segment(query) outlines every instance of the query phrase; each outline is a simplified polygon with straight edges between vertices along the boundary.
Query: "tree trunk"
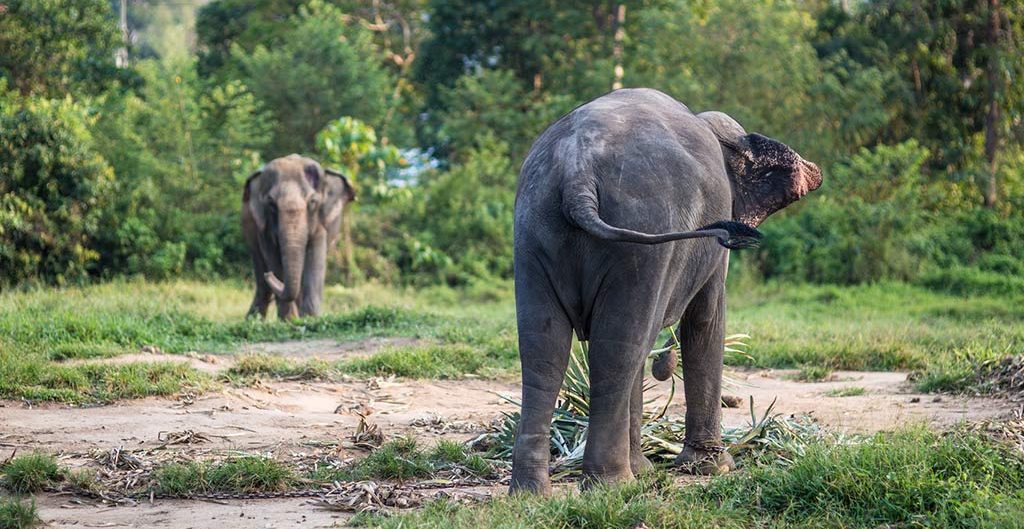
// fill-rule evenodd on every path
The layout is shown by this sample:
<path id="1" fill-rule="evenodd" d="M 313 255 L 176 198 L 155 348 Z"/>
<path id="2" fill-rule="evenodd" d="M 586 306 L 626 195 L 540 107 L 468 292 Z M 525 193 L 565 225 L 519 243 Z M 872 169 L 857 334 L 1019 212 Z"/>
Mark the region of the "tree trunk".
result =
<path id="1" fill-rule="evenodd" d="M 988 84 L 987 89 L 988 109 L 985 121 L 985 140 L 984 147 L 987 164 L 987 174 L 983 189 L 984 206 L 988 208 L 994 208 L 998 199 L 998 183 L 997 178 L 1000 143 L 999 133 L 1000 113 L 999 99 L 1002 86 L 999 68 L 999 54 L 1001 15 L 1001 9 L 999 0 L 988 0 L 989 14 L 988 33 L 988 62 L 986 70 Z"/>
<path id="2" fill-rule="evenodd" d="M 622 81 L 624 76 L 623 59 L 623 43 L 625 31 L 625 27 L 626 5 L 623 3 L 618 5 L 617 10 L 617 14 L 614 25 L 615 29 L 614 34 L 613 55 L 614 63 L 613 80 L 612 89 L 617 90 L 623 88 Z"/>

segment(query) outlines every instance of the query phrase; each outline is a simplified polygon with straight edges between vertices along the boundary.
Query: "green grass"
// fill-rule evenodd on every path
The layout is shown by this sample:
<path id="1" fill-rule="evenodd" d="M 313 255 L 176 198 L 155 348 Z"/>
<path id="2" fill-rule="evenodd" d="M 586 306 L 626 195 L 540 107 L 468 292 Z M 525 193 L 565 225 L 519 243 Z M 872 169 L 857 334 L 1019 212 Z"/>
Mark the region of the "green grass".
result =
<path id="1" fill-rule="evenodd" d="M 15 458 L 0 467 L 0 486 L 9 491 L 19 494 L 38 492 L 61 478 L 63 474 L 52 455 L 40 453 L 33 453 Z"/>
<path id="2" fill-rule="evenodd" d="M 814 364 L 807 365 L 801 366 L 800 370 L 789 377 L 790 379 L 803 382 L 819 382 L 827 380 L 832 376 L 832 369 L 826 366 Z"/>
<path id="3" fill-rule="evenodd" d="M 242 282 L 168 282 L 121 281 L 78 288 L 16 291 L 0 295 L 0 398 L 93 402 L 205 389 L 214 381 L 187 366 L 141 362 L 113 365 L 80 360 L 121 355 L 151 344 L 167 352 L 231 353 L 245 343 L 313 338 L 355 339 L 370 336 L 402 336 L 431 338 L 431 344 L 386 349 L 373 357 L 334 364 L 293 362 L 251 357 L 224 377 L 239 384 L 256 377 L 329 378 L 341 372 L 357 375 L 394 375 L 418 378 L 450 378 L 468 375 L 494 376 L 518 371 L 514 310 L 509 283 L 478 284 L 462 290 L 439 287 L 411 290 L 369 284 L 355 288 L 329 287 L 325 292 L 324 317 L 287 323 L 244 320 L 251 293 Z M 1024 304 L 1012 294 L 960 297 L 902 283 L 846 287 L 776 284 L 748 286 L 742 283 L 730 286 L 728 332 L 750 334 L 749 356 L 729 355 L 730 364 L 782 368 L 915 371 L 919 390 L 958 391 L 971 388 L 977 363 L 1001 358 L 1024 348 Z"/>
<path id="4" fill-rule="evenodd" d="M 413 292 L 370 284 L 352 289 L 332 286 L 325 291 L 324 316 L 291 322 L 244 320 L 251 294 L 243 283 L 178 281 L 163 283 L 120 281 L 111 283 L 70 289 L 42 289 L 0 293 L 0 386 L 0 397 L 71 402 L 100 402 L 151 395 L 168 395 L 184 390 L 201 390 L 210 386 L 212 379 L 186 365 L 145 362 L 110 364 L 87 360 L 136 352 L 144 345 L 153 345 L 168 353 L 195 351 L 222 353 L 236 351 L 243 343 L 319 338 L 354 339 L 370 336 L 430 337 L 451 346 L 451 351 L 406 349 L 385 352 L 385 362 L 374 365 L 356 363 L 350 367 L 259 358 L 246 359 L 225 377 L 236 382 L 262 375 L 296 378 L 325 378 L 332 373 L 345 371 L 425 377 L 476 373 L 486 367 L 492 374 L 516 368 L 513 310 L 506 285 L 487 289 L 479 286 L 459 292 L 437 287 Z M 409 363 L 422 357 L 461 362 L 424 371 Z M 478 366 L 471 356 L 485 359 Z"/>
<path id="5" fill-rule="evenodd" d="M 1024 304 L 1019 297 L 988 295 L 965 297 L 936 292 L 907 284 L 889 283 L 846 287 L 778 284 L 749 287 L 735 284 L 729 291 L 729 332 L 743 332 L 751 335 L 750 358 L 735 358 L 733 363 L 758 367 L 793 368 L 812 365 L 847 370 L 905 370 L 923 372 L 917 379 L 919 390 L 963 390 L 969 373 L 979 362 L 1002 358 L 1024 348 Z"/>
<path id="6" fill-rule="evenodd" d="M 653 473 L 633 483 L 580 493 L 572 491 L 546 499 L 522 495 L 502 496 L 485 503 L 467 506 L 439 501 L 420 511 L 392 517 L 363 516 L 360 523 L 388 528 L 435 527 L 449 529 L 484 527 L 504 528 L 537 527 L 631 528 L 643 524 L 647 527 L 792 528 L 855 528 L 872 529 L 880 527 L 1021 528 L 1024 517 L 1024 464 L 1018 454 L 980 435 L 962 432 L 939 435 L 922 428 L 878 435 L 857 444 L 821 444 L 809 446 L 804 456 L 789 465 L 775 462 L 711 480 L 707 485 L 692 484 L 677 485 L 668 473 Z"/>
<path id="7" fill-rule="evenodd" d="M 39 526 L 41 522 L 38 517 L 34 500 L 24 501 L 14 497 L 0 498 L 0 529 L 31 529 Z"/>
<path id="8" fill-rule="evenodd" d="M 345 372 L 361 375 L 393 375 L 412 378 L 433 378 L 437 379 L 456 378 L 465 374 L 480 374 L 488 364 L 487 357 L 471 346 L 462 344 L 444 344 L 424 346 L 396 348 L 387 348 L 369 357 L 349 359 L 339 366 Z"/>
<path id="9" fill-rule="evenodd" d="M 865 388 L 857 386 L 848 386 L 844 387 L 833 389 L 825 393 L 826 396 L 833 397 L 842 397 L 859 396 L 867 394 Z"/>
<path id="10" fill-rule="evenodd" d="M 379 479 L 403 481 L 414 478 L 424 478 L 436 475 L 439 472 L 457 467 L 477 476 L 488 476 L 494 471 L 492 465 L 478 454 L 470 454 L 463 444 L 448 440 L 440 440 L 431 450 L 424 450 L 414 438 L 402 437 L 385 443 L 349 467 L 340 469 L 325 469 L 311 476 L 317 481 L 352 480 L 370 480 Z"/>
<path id="11" fill-rule="evenodd" d="M 328 362 L 316 358 L 305 361 L 297 361 L 277 356 L 266 354 L 249 354 L 237 358 L 236 363 L 223 374 L 223 378 L 231 382 L 241 385 L 247 384 L 254 379 L 268 377 L 302 380 L 328 380 L 335 377 L 337 370 Z"/>
<path id="12" fill-rule="evenodd" d="M 154 479 L 156 492 L 169 495 L 186 495 L 192 493 L 236 492 L 240 493 L 271 492 L 286 490 L 298 480 L 291 470 L 275 460 L 253 456 L 246 456 L 218 463 L 202 462 L 175 463 L 160 468 L 155 472 Z"/>

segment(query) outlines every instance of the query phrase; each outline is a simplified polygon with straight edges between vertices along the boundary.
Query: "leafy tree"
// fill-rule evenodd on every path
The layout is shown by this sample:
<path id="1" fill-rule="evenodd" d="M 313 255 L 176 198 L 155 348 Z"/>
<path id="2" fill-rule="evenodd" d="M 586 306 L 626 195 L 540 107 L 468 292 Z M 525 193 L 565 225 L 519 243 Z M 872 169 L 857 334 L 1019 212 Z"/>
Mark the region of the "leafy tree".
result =
<path id="1" fill-rule="evenodd" d="M 1024 3 L 1019 0 L 948 0 L 926 4 L 910 0 L 882 1 L 867 2 L 857 14 L 836 29 L 837 37 L 857 48 L 860 59 L 897 74 L 897 81 L 888 87 L 886 100 L 892 109 L 887 140 L 891 141 L 909 137 L 919 138 L 935 155 L 933 166 L 953 173 L 966 171 L 980 176 L 979 187 L 984 204 L 991 207 L 997 202 L 1000 192 L 998 163 L 1008 147 L 1018 147 L 1024 134 L 1024 61 L 1020 61 L 1024 42 Z"/>
<path id="2" fill-rule="evenodd" d="M 62 97 L 70 92 L 94 94 L 108 89 L 114 80 L 131 81 L 130 74 L 115 68 L 113 51 L 122 44 L 114 18 L 107 0 L 8 0 L 3 3 L 0 13 L 0 76 L 9 79 L 9 86 L 24 95 L 34 94 L 49 97 Z"/>
<path id="3" fill-rule="evenodd" d="M 418 63 L 419 78 L 432 93 L 427 103 L 437 103 L 434 88 L 450 87 L 463 75 L 481 69 L 503 69 L 512 71 L 523 84 L 538 90 L 553 90 L 573 94 L 582 99 L 589 99 L 609 90 L 613 81 L 612 48 L 617 22 L 616 16 L 618 3 L 596 0 L 569 3 L 552 0 L 515 0 L 499 2 L 480 2 L 469 0 L 431 0 L 429 26 L 433 37 L 423 44 L 423 59 Z M 661 5 L 661 0 L 628 2 L 630 9 L 639 10 Z M 628 17 L 627 24 L 634 24 L 627 34 L 640 28 Z"/>
<path id="4" fill-rule="evenodd" d="M 346 114 L 377 126 L 385 115 L 388 96 L 393 80 L 383 68 L 369 32 L 356 24 L 347 22 L 346 18 L 337 8 L 314 0 L 289 21 L 290 29 L 276 46 L 269 48 L 259 44 L 250 54 L 235 47 L 235 55 L 242 73 L 242 79 L 273 116 L 276 125 L 272 142 L 265 154 L 267 158 L 313 150 L 316 134 L 333 118 Z"/>
<path id="5" fill-rule="evenodd" d="M 416 202 L 414 213 L 405 218 L 405 224 L 414 235 L 404 264 L 414 271 L 435 276 L 451 284 L 465 283 L 471 278 L 512 277 L 512 223 L 517 170 L 508 157 L 507 145 L 491 134 L 477 139 L 477 145 L 467 152 L 463 162 L 426 180 L 422 187 L 422 199 Z"/>
<path id="6" fill-rule="evenodd" d="M 222 272 L 226 267 L 241 267 L 248 259 L 237 223 L 240 186 L 246 175 L 259 164 L 259 154 L 270 138 L 270 121 L 252 94 L 238 81 L 210 87 L 198 80 L 193 62 L 169 62 L 149 60 L 139 63 L 138 70 L 145 82 L 140 92 L 107 100 L 99 127 L 103 134 L 100 146 L 119 176 L 117 202 L 104 218 L 103 261 L 105 268 L 123 273 L 141 273 L 156 278 L 192 270 L 205 274 Z"/>
<path id="7" fill-rule="evenodd" d="M 251 52 L 259 45 L 267 46 L 276 45 L 290 29 L 287 21 L 298 12 L 306 0 L 215 0 L 200 8 L 196 16 L 196 31 L 199 48 L 198 61 L 198 71 L 204 76 L 214 75 L 221 79 L 232 76 L 227 74 L 234 68 L 232 49 L 236 47 L 246 52 Z"/>
<path id="8" fill-rule="evenodd" d="M 490 143 L 492 137 L 501 137 L 505 145 L 503 151 L 510 155 L 512 160 L 522 161 L 531 144 L 544 128 L 560 116 L 573 108 L 574 100 L 567 96 L 535 94 L 524 89 L 510 70 L 486 70 L 474 75 L 465 75 L 458 80 L 454 87 L 443 92 L 444 110 L 439 113 L 440 134 L 457 160 L 461 154 L 479 146 L 481 138 Z"/>
<path id="9" fill-rule="evenodd" d="M 83 106 L 68 99 L 56 100 L 32 98 L 18 100 L 8 95 L 3 98 L 15 103 L 0 111 L 0 283 L 16 283 L 31 280 L 51 281 L 59 284 L 81 280 L 94 271 L 99 257 L 95 244 L 99 229 L 99 218 L 109 198 L 114 178 L 112 169 L 97 151 L 90 129 L 96 121 Z"/>
<path id="10" fill-rule="evenodd" d="M 766 2 L 727 0 L 696 3 L 678 0 L 657 9 L 649 9 L 636 14 L 645 30 L 634 36 L 626 52 L 626 85 L 655 87 L 675 96 L 696 111 L 712 109 L 728 112 L 748 129 L 776 137 L 797 147 L 807 158 L 827 164 L 845 153 L 853 153 L 873 139 L 875 131 L 885 122 L 886 115 L 881 111 L 883 73 L 835 58 L 822 63 L 810 41 L 817 26 L 804 5 L 794 1 Z"/>

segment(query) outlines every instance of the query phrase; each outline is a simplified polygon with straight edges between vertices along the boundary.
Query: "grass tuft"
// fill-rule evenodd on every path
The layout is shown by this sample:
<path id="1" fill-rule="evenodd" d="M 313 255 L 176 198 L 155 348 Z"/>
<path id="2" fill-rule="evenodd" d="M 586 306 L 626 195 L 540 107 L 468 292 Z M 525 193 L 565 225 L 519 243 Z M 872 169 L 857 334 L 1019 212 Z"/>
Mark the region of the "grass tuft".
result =
<path id="1" fill-rule="evenodd" d="M 195 461 L 183 464 L 172 464 L 159 468 L 154 474 L 154 488 L 158 493 L 170 495 L 186 495 L 192 493 L 212 493 L 216 492 L 235 493 L 273 492 L 287 490 L 297 479 L 290 469 L 272 459 L 253 456 L 247 456 L 219 463 L 201 462 Z"/>
<path id="2" fill-rule="evenodd" d="M 829 380 L 832 375 L 832 369 L 821 365 L 812 365 L 814 364 L 801 366 L 798 372 L 788 377 L 792 380 L 803 382 L 819 382 Z"/>
<path id="3" fill-rule="evenodd" d="M 377 479 L 392 479 L 402 481 L 413 478 L 430 476 L 442 471 L 454 468 L 464 469 L 477 476 L 486 476 L 494 473 L 493 465 L 478 454 L 470 454 L 464 445 L 450 440 L 440 440 L 431 450 L 422 450 L 414 438 L 404 437 L 385 443 L 348 469 L 344 469 L 339 477 L 354 480 Z"/>
<path id="4" fill-rule="evenodd" d="M 258 378 L 266 376 L 280 378 L 299 380 L 328 380 L 334 377 L 335 371 L 329 362 L 318 359 L 312 359 L 304 362 L 291 360 L 283 357 L 265 354 L 253 354 L 242 356 L 238 358 L 235 365 L 224 374 L 225 378 L 232 381 Z"/>
<path id="5" fill-rule="evenodd" d="M 36 507 L 34 500 L 26 502 L 14 497 L 0 498 L 0 529 L 31 529 L 39 526 L 42 522 L 38 517 Z"/>
<path id="6" fill-rule="evenodd" d="M 62 478 L 63 473 L 57 464 L 56 460 L 51 455 L 38 452 L 14 458 L 0 469 L 1 475 L 0 484 L 8 490 L 17 494 L 37 492 Z"/>
<path id="7" fill-rule="evenodd" d="M 865 388 L 857 386 L 844 386 L 846 387 L 836 388 L 828 391 L 824 395 L 831 397 L 841 397 L 860 396 L 866 394 Z"/>

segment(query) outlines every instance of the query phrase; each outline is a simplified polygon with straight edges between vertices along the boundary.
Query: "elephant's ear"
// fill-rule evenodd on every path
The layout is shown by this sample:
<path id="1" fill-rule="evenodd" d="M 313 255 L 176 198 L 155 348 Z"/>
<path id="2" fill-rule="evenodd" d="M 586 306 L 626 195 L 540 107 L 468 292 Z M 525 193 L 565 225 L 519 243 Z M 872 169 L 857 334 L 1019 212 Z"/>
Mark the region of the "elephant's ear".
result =
<path id="1" fill-rule="evenodd" d="M 325 168 L 324 200 L 320 210 L 321 220 L 324 225 L 329 225 L 335 222 L 339 219 L 345 205 L 348 203 L 356 200 L 356 194 L 354 189 L 346 177 L 340 172 L 330 169 Z"/>
<path id="2" fill-rule="evenodd" d="M 821 171 L 816 165 L 803 159 L 796 151 L 781 142 L 756 133 L 748 133 L 734 120 L 722 112 L 705 112 L 697 115 L 705 121 L 720 143 L 726 168 L 733 187 L 733 219 L 755 227 L 771 214 L 787 206 L 820 186 L 822 182 Z"/>
<path id="3" fill-rule="evenodd" d="M 243 208 L 247 210 L 250 215 L 253 219 L 259 231 L 263 231 L 266 224 L 265 214 L 259 200 L 256 196 L 256 190 L 252 189 L 254 185 L 254 181 L 262 174 L 264 168 L 260 168 L 249 175 L 245 182 L 243 192 Z"/>

